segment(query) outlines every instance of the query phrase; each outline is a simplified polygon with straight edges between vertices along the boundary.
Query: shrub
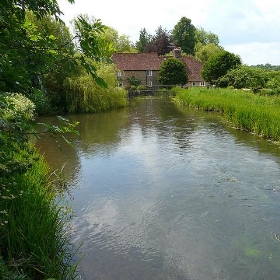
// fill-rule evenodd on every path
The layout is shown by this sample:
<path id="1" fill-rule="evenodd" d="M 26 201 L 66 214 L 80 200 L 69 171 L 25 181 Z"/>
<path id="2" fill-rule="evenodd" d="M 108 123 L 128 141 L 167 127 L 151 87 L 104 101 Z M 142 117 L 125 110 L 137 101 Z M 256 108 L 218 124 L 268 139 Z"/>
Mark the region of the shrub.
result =
<path id="1" fill-rule="evenodd" d="M 183 85 L 187 83 L 188 81 L 188 77 L 184 63 L 178 59 L 174 58 L 168 58 L 168 59 L 164 61 L 160 67 L 159 72 L 158 80 L 160 84 L 165 85 Z"/>

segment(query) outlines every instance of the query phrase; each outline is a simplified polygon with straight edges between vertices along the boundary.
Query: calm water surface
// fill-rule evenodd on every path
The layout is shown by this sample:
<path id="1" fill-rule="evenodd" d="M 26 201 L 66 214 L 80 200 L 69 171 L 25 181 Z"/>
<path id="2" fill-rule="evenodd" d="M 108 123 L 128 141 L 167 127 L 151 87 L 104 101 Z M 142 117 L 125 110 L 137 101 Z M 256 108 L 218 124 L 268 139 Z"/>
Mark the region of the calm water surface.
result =
<path id="1" fill-rule="evenodd" d="M 257 280 L 264 279 L 269 280 L 280 279 L 280 234 L 280 154 L 277 146 L 253 135 L 232 129 L 217 115 L 178 109 L 168 100 L 147 99 L 139 100 L 135 99 L 129 108 L 113 112 L 99 114 L 71 115 L 69 119 L 80 121 L 79 130 L 81 136 L 74 141 L 76 147 L 72 148 L 62 145 L 62 153 L 52 141 L 37 143 L 55 169 L 64 165 L 73 198 L 70 202 L 75 211 L 73 222 L 74 232 L 72 238 L 77 245 L 82 244 L 80 251 L 85 254 L 81 264 L 82 276 L 87 280 L 151 280 L 166 279 L 203 280 L 220 279 Z M 52 117 L 44 120 L 52 123 Z"/>

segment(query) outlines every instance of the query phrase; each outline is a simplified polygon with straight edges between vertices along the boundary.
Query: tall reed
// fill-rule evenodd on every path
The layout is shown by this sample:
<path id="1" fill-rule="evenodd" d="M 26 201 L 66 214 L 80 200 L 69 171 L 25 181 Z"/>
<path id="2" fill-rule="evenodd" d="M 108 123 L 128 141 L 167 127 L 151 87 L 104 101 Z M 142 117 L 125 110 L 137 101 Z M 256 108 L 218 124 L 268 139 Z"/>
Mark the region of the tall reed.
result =
<path id="1" fill-rule="evenodd" d="M 225 119 L 232 123 L 236 127 L 246 131 L 255 133 L 263 137 L 278 141 L 280 140 L 280 96 L 275 96 L 257 95 L 252 92 L 242 91 L 244 90 L 221 89 L 193 88 L 189 89 L 175 88 L 176 95 L 175 100 L 179 105 L 188 106 L 201 110 L 210 111 L 216 111 L 221 113 Z"/>

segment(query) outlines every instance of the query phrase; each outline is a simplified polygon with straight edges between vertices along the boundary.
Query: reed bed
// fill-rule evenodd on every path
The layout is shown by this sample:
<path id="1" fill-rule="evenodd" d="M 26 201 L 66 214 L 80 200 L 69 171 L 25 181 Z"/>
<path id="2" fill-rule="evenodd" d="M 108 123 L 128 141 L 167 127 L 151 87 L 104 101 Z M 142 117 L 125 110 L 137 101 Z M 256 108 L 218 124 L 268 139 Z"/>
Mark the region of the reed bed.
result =
<path id="1" fill-rule="evenodd" d="M 263 95 L 255 94 L 252 92 L 242 90 L 222 89 L 193 88 L 189 89 L 175 88 L 176 96 L 174 100 L 179 104 L 183 106 L 187 106 L 206 111 L 216 111 L 222 114 L 225 119 L 233 124 L 236 128 L 257 134 L 265 138 L 273 140 L 278 142 L 280 139 L 280 97 L 275 95 L 276 96 Z"/>

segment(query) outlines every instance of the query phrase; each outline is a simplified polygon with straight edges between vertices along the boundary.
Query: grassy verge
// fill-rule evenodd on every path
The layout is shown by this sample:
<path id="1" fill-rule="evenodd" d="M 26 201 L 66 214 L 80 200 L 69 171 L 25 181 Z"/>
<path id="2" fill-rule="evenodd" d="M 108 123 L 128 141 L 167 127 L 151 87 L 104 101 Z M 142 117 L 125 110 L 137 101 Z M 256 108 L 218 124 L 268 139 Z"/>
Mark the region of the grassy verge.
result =
<path id="1" fill-rule="evenodd" d="M 20 94 L 15 94 L 0 95 L 0 213 L 0 279 L 8 280 L 30 279 L 34 280 L 48 279 L 63 280 L 76 278 L 76 267 L 72 262 L 71 246 L 68 233 L 68 215 L 57 201 L 58 197 L 50 177 L 52 171 L 42 157 L 29 142 L 29 135 L 33 131 L 31 122 L 33 118 L 34 104 L 28 99 Z M 60 135 L 62 131 L 67 131 L 68 127 L 56 127 L 48 128 Z"/>
<path id="2" fill-rule="evenodd" d="M 175 101 L 180 105 L 193 107 L 200 110 L 211 111 L 216 111 L 222 113 L 225 119 L 232 123 L 236 127 L 246 131 L 255 133 L 263 137 L 276 141 L 280 140 L 280 96 L 265 96 L 257 95 L 251 92 L 246 92 L 242 90 L 220 89 L 194 88 L 189 89 L 175 88 L 176 96 Z"/>
<path id="3" fill-rule="evenodd" d="M 9 157 L 13 163 L 15 169 L 5 174 L 5 170 L 2 170 L 1 184 L 0 189 L 0 233 L 1 237 L 0 244 L 0 279 L 46 279 L 50 278 L 57 279 L 75 279 L 76 271 L 76 267 L 72 263 L 67 231 L 67 214 L 65 214 L 62 207 L 57 205 L 56 198 L 56 194 L 50 183 L 50 171 L 49 167 L 40 155 L 31 147 L 27 147 L 24 149 L 17 149 L 17 145 L 13 142 L 12 149 L 8 149 Z M 10 166 L 9 171 L 14 167 Z"/>

